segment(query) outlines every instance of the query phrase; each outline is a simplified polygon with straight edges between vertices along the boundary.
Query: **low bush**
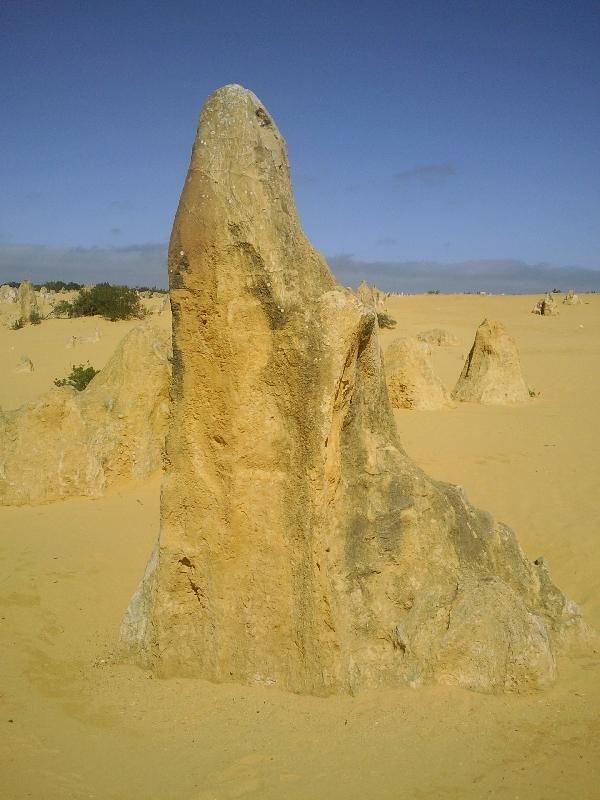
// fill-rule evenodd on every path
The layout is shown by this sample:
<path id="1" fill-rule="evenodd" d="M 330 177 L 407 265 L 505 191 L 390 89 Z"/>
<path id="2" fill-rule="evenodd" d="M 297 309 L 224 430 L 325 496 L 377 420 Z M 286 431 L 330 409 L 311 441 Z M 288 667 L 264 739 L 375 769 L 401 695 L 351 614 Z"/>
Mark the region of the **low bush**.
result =
<path id="1" fill-rule="evenodd" d="M 36 310 L 32 310 L 30 313 L 29 318 L 29 322 L 33 325 L 37 325 L 41 323 L 42 319 L 42 317 L 40 313 Z"/>
<path id="2" fill-rule="evenodd" d="M 106 283 L 101 283 L 89 288 L 82 288 L 72 302 L 62 300 L 54 307 L 54 316 L 78 317 L 99 315 L 111 321 L 145 317 L 145 311 L 136 290 L 125 286 L 116 286 Z"/>
<path id="3" fill-rule="evenodd" d="M 18 330 L 24 327 L 24 323 L 25 324 L 23 319 L 19 317 L 19 318 L 15 319 L 10 325 L 11 330 Z"/>
<path id="4" fill-rule="evenodd" d="M 95 369 L 88 362 L 87 366 L 82 364 L 77 366 L 73 364 L 71 373 L 67 377 L 60 379 L 55 379 L 54 384 L 59 387 L 69 385 L 79 391 L 83 391 L 94 377 L 100 371 Z"/>
<path id="5" fill-rule="evenodd" d="M 49 291 L 58 292 L 64 290 L 70 291 L 73 290 L 79 290 L 83 288 L 82 284 L 74 282 L 66 282 L 58 280 L 59 281 L 48 281 L 44 283 L 35 285 L 36 289 L 46 288 Z"/>
<path id="6" fill-rule="evenodd" d="M 151 295 L 156 294 L 166 294 L 168 290 L 167 289 L 159 288 L 155 286 L 151 287 L 145 286 L 139 286 L 135 289 L 140 293 L 145 292 L 151 294 Z"/>

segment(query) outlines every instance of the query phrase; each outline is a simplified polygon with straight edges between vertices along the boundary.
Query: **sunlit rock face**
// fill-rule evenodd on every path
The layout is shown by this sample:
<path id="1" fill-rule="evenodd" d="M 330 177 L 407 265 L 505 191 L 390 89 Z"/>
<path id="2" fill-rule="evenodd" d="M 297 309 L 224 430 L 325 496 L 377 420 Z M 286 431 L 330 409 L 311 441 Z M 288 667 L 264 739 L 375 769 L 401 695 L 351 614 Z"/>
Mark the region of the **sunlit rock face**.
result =
<path id="1" fill-rule="evenodd" d="M 523 402 L 530 399 L 530 393 L 523 377 L 519 355 L 515 341 L 501 322 L 485 319 L 478 327 L 473 345 L 467 357 L 462 372 L 452 393 L 453 400 L 495 405 L 500 405 Z"/>
<path id="2" fill-rule="evenodd" d="M 142 479 L 161 468 L 169 409 L 170 374 L 170 339 L 168 332 L 145 323 L 135 328 L 125 336 L 106 365 L 81 392 L 70 386 L 57 387 L 15 410 L 0 413 L 0 505 L 40 504 L 78 496 L 100 496 L 115 482 L 125 479 Z M 34 370 L 30 360 L 26 359 L 22 369 Z"/>
<path id="3" fill-rule="evenodd" d="M 169 274 L 173 319 L 173 396 L 161 506 L 160 538 L 121 627 L 124 654 L 162 676 L 189 675 L 211 680 L 273 685 L 296 692 L 324 694 L 368 687 L 440 681 L 489 692 L 545 686 L 554 680 L 556 643 L 583 629 L 577 611 L 552 584 L 544 566 L 528 562 L 510 530 L 469 505 L 459 488 L 433 481 L 408 459 L 399 442 L 387 392 L 374 310 L 337 284 L 322 257 L 311 246 L 300 227 L 291 191 L 286 146 L 268 111 L 254 94 L 235 84 L 216 91 L 204 106 L 170 242 Z"/>

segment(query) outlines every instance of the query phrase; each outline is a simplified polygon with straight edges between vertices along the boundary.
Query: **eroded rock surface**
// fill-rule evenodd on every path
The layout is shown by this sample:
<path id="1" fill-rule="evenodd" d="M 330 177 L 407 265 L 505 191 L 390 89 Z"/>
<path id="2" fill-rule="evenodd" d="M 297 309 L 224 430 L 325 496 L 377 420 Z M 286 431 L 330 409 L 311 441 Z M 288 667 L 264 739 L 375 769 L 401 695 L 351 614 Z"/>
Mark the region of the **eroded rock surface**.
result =
<path id="1" fill-rule="evenodd" d="M 375 286 L 371 286 L 367 282 L 363 280 L 358 287 L 356 293 L 358 298 L 365 304 L 374 308 L 378 311 L 385 311 L 387 300 L 389 297 L 389 292 L 384 292 Z"/>
<path id="2" fill-rule="evenodd" d="M 270 684 L 293 691 L 325 694 L 372 686 L 441 681 L 484 691 L 520 690 L 548 685 L 554 680 L 556 648 L 584 630 L 577 610 L 552 583 L 544 565 L 528 561 L 510 529 L 469 505 L 460 489 L 431 479 L 404 454 L 398 438 L 387 392 L 374 310 L 339 285 L 301 230 L 291 193 L 285 144 L 268 111 L 251 92 L 232 84 L 211 95 L 203 110 L 169 248 L 169 275 L 173 313 L 173 404 L 166 449 L 166 472 L 162 490 L 160 539 L 122 625 L 123 654 L 163 676 L 191 675 L 217 681 Z"/>
<path id="3" fill-rule="evenodd" d="M 430 410 L 441 408 L 449 404 L 449 396 L 441 382 L 434 372 L 431 363 L 431 351 L 428 344 L 411 337 L 397 337 L 387 348 L 385 354 L 385 372 L 391 405 L 395 408 Z"/>
<path id="4" fill-rule="evenodd" d="M 72 496 L 99 496 L 115 480 L 121 478 L 143 478 L 161 466 L 169 405 L 170 370 L 169 366 L 170 338 L 167 332 L 143 324 L 134 329 L 124 338 L 107 364 L 82 393 L 69 386 L 52 389 L 41 397 L 13 411 L 0 412 L 0 505 L 19 505 L 49 502 Z"/>
<path id="5" fill-rule="evenodd" d="M 537 301 L 532 311 L 533 314 L 545 316 L 559 315 L 558 306 L 552 294 L 548 293 L 544 297 Z"/>
<path id="6" fill-rule="evenodd" d="M 570 305 L 576 305 L 581 304 L 581 300 L 572 288 L 567 293 L 563 299 L 563 304 Z"/>
<path id="7" fill-rule="evenodd" d="M 507 404 L 527 401 L 530 397 L 529 391 L 522 374 L 520 359 L 515 341 L 508 333 L 501 322 L 485 319 L 478 328 L 473 345 L 465 362 L 462 372 L 452 393 L 452 398 L 459 401 L 486 404 Z"/>
<path id="8" fill-rule="evenodd" d="M 20 319 L 25 323 L 29 322 L 32 314 L 38 314 L 39 310 L 36 293 L 32 285 L 31 281 L 27 280 L 20 283 L 17 293 L 17 301 L 19 308 Z"/>
<path id="9" fill-rule="evenodd" d="M 17 289 L 7 284 L 0 285 L 0 303 L 12 304 L 17 302 Z"/>

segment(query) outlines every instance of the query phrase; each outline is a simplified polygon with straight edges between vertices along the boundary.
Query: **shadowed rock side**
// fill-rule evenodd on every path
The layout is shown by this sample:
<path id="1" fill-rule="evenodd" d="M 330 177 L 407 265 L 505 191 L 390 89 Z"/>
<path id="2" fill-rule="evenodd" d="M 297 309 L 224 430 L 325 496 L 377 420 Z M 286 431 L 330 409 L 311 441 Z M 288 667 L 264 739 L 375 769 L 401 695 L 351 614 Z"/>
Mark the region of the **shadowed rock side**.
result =
<path id="1" fill-rule="evenodd" d="M 515 341 L 500 322 L 486 319 L 478 327 L 474 342 L 457 383 L 452 393 L 452 398 L 459 401 L 486 404 L 509 404 L 529 400 L 530 394 L 522 374 L 520 360 Z"/>
<path id="2" fill-rule="evenodd" d="M 388 347 L 385 353 L 385 372 L 389 396 L 392 407 L 399 408 L 430 410 L 438 409 L 450 404 L 450 400 L 444 387 L 431 366 L 431 351 L 428 344 L 411 337 L 398 337 Z"/>
<path id="3" fill-rule="evenodd" d="M 73 496 L 99 496 L 116 478 L 143 478 L 161 466 L 169 406 L 170 366 L 168 359 L 170 347 L 169 333 L 144 324 L 134 329 L 124 338 L 107 364 L 82 393 L 69 386 L 52 389 L 41 397 L 13 411 L 0 412 L 0 505 L 17 505 L 45 503 Z"/>
<path id="4" fill-rule="evenodd" d="M 554 680 L 556 646 L 583 630 L 578 611 L 553 585 L 544 566 L 528 562 L 510 530 L 469 505 L 459 488 L 433 481 L 412 463 L 400 447 L 387 393 L 374 311 L 336 283 L 322 257 L 311 247 L 300 227 L 291 193 L 285 144 L 266 109 L 252 93 L 235 84 L 216 91 L 204 107 L 170 243 L 169 262 L 174 344 L 173 406 L 166 448 L 167 468 L 162 490 L 160 539 L 121 628 L 124 654 L 162 676 L 189 675 L 211 680 L 274 685 L 301 693 L 347 692 L 363 687 L 436 680 L 486 691 L 526 689 L 546 685 Z"/>

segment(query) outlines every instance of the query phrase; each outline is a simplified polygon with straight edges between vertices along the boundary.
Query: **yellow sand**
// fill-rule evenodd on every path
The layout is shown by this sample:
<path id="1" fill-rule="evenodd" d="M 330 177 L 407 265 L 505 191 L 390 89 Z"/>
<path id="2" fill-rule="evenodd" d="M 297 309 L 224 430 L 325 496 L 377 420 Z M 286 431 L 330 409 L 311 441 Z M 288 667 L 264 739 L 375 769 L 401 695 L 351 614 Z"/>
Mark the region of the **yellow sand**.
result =
<path id="1" fill-rule="evenodd" d="M 109 663 L 120 620 L 157 534 L 159 475 L 141 485 L 127 484 L 100 500 L 76 500 L 40 507 L 0 509 L 0 702 L 0 799 L 213 800 L 240 798 L 307 800 L 514 798 L 529 800 L 600 797 L 600 661 L 596 655 L 561 661 L 559 682 L 550 691 L 536 695 L 490 697 L 448 688 L 401 689 L 325 699 L 293 696 L 271 689 L 213 685 L 199 680 L 153 680 L 143 670 Z M 459 339 L 458 347 L 433 348 L 434 367 L 449 390 L 453 387 L 478 325 L 485 316 L 503 321 L 519 345 L 525 378 L 540 396 L 517 408 L 463 405 L 448 410 L 395 412 L 407 452 L 434 477 L 463 484 L 470 498 L 514 527 L 529 556 L 544 555 L 559 586 L 581 605 L 589 621 L 600 628 L 598 475 L 600 462 L 599 388 L 600 376 L 600 296 L 583 296 L 584 306 L 562 307 L 559 318 L 530 315 L 534 297 L 421 296 L 391 299 L 388 309 L 400 328 L 412 334 L 434 326 L 445 328 Z M 85 360 L 100 368 L 131 324 L 78 320 L 49 322 L 19 331 L 0 330 L 0 406 L 10 408 L 50 387 L 53 378 Z M 68 337 L 99 327 L 102 341 L 66 351 Z M 12 372 L 22 353 L 31 357 L 36 368 L 33 374 Z M 387 344 L 395 332 L 383 332 Z"/>

